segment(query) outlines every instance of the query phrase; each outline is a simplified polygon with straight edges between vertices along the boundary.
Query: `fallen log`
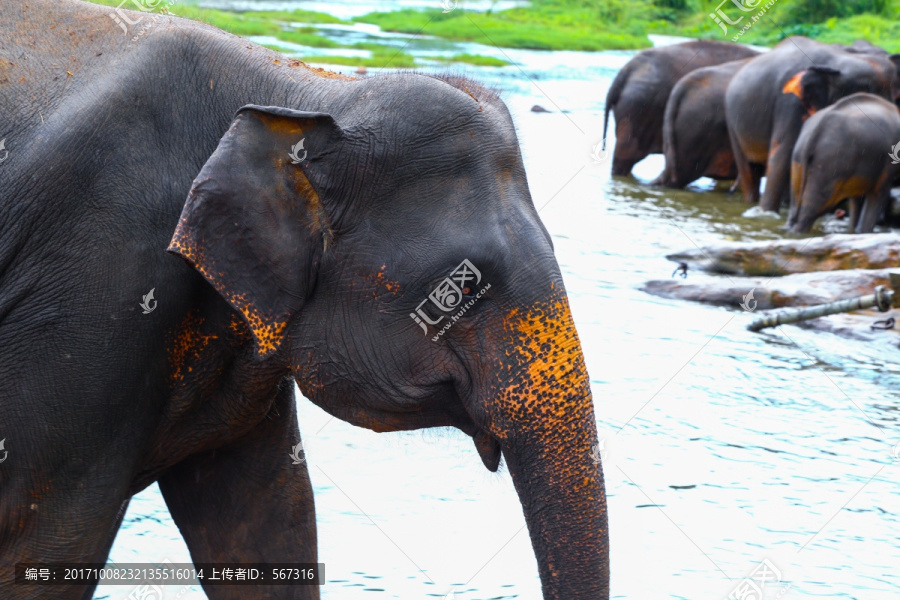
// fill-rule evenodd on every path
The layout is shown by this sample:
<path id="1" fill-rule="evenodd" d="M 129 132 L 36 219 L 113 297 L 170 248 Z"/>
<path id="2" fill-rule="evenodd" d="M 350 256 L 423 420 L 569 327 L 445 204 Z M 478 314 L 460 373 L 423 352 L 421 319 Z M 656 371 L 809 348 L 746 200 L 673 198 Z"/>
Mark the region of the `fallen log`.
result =
<path id="1" fill-rule="evenodd" d="M 814 238 L 743 243 L 727 242 L 668 255 L 666 258 L 674 262 L 687 264 L 690 269 L 722 274 L 749 276 L 778 276 L 819 271 L 837 271 L 863 269 L 882 269 L 900 266 L 900 235 L 886 233 L 861 235 L 847 234 L 834 234 Z"/>

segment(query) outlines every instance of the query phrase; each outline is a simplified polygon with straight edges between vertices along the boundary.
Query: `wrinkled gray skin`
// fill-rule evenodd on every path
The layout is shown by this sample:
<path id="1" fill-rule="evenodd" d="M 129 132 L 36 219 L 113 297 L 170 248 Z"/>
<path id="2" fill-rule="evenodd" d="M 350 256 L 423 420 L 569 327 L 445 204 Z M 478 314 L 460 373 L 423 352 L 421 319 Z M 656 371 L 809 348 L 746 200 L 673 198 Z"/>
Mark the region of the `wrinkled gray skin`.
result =
<path id="1" fill-rule="evenodd" d="M 677 83 L 670 96 L 666 107 L 663 131 L 663 150 L 666 160 L 665 169 L 652 184 L 675 188 L 682 188 L 701 177 L 709 177 L 718 180 L 734 180 L 738 175 L 731 146 L 725 114 L 725 92 L 734 75 L 752 58 L 695 70 L 686 75 Z"/>
<path id="2" fill-rule="evenodd" d="M 870 92 L 891 100 L 896 96 L 898 80 L 896 68 L 889 58 L 876 54 L 861 54 L 801 37 L 791 37 L 781 42 L 775 49 L 752 60 L 735 75 L 726 92 L 726 114 L 731 142 L 738 170 L 739 181 L 747 202 L 759 202 L 762 210 L 775 212 L 790 199 L 790 172 L 793 149 L 805 121 L 810 115 L 842 98 L 857 92 Z M 760 200 L 759 186 L 763 171 L 765 167 L 766 189 Z"/>
<path id="3" fill-rule="evenodd" d="M 787 225 L 790 230 L 798 233 L 807 232 L 818 218 L 846 199 L 851 199 L 850 228 L 857 233 L 870 233 L 889 202 L 891 185 L 900 170 L 900 164 L 894 164 L 887 151 L 900 141 L 900 113 L 892 102 L 870 94 L 854 94 L 813 115 L 804 126 L 793 153 L 791 206 Z"/>
<path id="4" fill-rule="evenodd" d="M 3 0 L 0 7 L 0 133 L 9 153 L 0 169 L 0 431 L 10 455 L 0 466 L 0 599 L 89 600 L 95 585 L 27 586 L 10 583 L 17 562 L 104 562 L 131 497 L 156 480 L 195 562 L 316 562 L 315 506 L 306 463 L 292 464 L 291 451 L 300 441 L 293 390 L 295 379 L 307 397 L 332 415 L 377 432 L 453 426 L 471 437 L 487 469 L 496 470 L 503 456 L 522 504 L 546 600 L 605 600 L 609 594 L 608 538 L 602 470 L 591 455 L 598 442 L 588 376 L 550 238 L 536 214 L 511 117 L 500 99 L 474 82 L 404 73 L 354 80 L 320 72 L 214 28 L 180 19 L 129 12 L 127 18 L 140 21 L 126 36 L 109 16 L 114 9 L 70 0 Z M 482 283 L 462 288 L 468 305 L 487 283 L 492 287 L 435 343 L 410 316 L 465 259 L 480 269 Z M 316 600 L 319 586 L 206 587 L 210 600 Z M 444 315 L 426 306 L 430 320 Z M 152 288 L 154 301 L 139 306 Z"/>
<path id="5" fill-rule="evenodd" d="M 672 90 L 680 78 L 695 69 L 755 56 L 759 52 L 738 44 L 702 40 L 642 50 L 620 70 L 609 89 L 605 105 L 604 128 L 603 137 L 606 141 L 610 111 L 615 115 L 616 139 L 612 171 L 613 175 L 624 176 L 630 174 L 633 166 L 650 154 L 663 152 L 663 120 L 667 101 Z"/>

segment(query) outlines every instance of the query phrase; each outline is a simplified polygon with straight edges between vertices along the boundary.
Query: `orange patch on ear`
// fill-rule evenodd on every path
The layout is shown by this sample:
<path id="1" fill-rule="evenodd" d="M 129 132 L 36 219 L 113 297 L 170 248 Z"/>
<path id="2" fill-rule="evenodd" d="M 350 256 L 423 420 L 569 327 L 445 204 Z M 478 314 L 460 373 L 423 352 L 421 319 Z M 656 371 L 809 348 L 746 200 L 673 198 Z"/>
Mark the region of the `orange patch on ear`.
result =
<path id="1" fill-rule="evenodd" d="M 264 314 L 251 305 L 243 294 L 231 294 L 229 300 L 240 310 L 249 326 L 257 343 L 257 352 L 261 358 L 272 354 L 279 346 L 285 330 L 287 326 L 287 322 Z"/>
<path id="2" fill-rule="evenodd" d="M 262 359 L 277 350 L 287 325 L 286 316 L 272 315 L 265 314 L 253 306 L 245 294 L 232 292 L 226 288 L 223 278 L 223 273 L 218 273 L 209 269 L 203 256 L 189 232 L 186 219 L 182 216 L 168 248 L 168 252 L 173 252 L 187 259 L 194 268 L 217 289 L 228 302 L 243 315 L 257 343 L 257 354 Z"/>
<path id="3" fill-rule="evenodd" d="M 802 99 L 802 92 L 801 79 L 806 72 L 805 70 L 797 73 L 785 84 L 782 90 L 783 94 L 793 94 Z"/>

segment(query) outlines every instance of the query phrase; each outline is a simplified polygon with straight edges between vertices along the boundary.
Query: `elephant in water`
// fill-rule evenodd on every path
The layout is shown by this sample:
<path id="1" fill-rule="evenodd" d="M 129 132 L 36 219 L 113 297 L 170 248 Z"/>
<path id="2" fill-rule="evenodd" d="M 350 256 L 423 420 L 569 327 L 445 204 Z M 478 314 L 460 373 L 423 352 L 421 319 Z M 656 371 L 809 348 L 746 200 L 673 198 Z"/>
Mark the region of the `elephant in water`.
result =
<path id="1" fill-rule="evenodd" d="M 653 183 L 675 188 L 683 188 L 700 177 L 708 177 L 718 180 L 734 180 L 738 175 L 728 133 L 725 111 L 725 92 L 734 75 L 751 59 L 747 58 L 693 71 L 677 82 L 670 96 L 666 107 L 663 131 L 663 147 L 666 160 L 665 169 Z"/>
<path id="2" fill-rule="evenodd" d="M 663 126 L 665 109 L 670 93 L 682 76 L 696 69 L 755 56 L 760 53 L 748 47 L 732 43 L 709 41 L 692 41 L 684 43 L 644 50 L 635 55 L 618 73 L 608 91 L 605 106 L 603 139 L 606 144 L 610 111 L 615 115 L 616 143 L 613 158 L 612 174 L 618 176 L 630 175 L 633 166 L 650 154 L 663 152 Z"/>
<path id="3" fill-rule="evenodd" d="M 844 199 L 852 199 L 850 206 L 850 228 L 857 233 L 870 233 L 889 203 L 891 186 L 900 172 L 900 158 L 893 159 L 889 150 L 894 147 L 900 148 L 900 113 L 892 102 L 873 94 L 859 93 L 847 97 L 812 116 L 804 126 L 793 153 L 791 178 L 792 188 L 790 211 L 787 225 L 790 230 L 800 233 L 809 231 L 816 219 L 835 207 Z"/>
<path id="4" fill-rule="evenodd" d="M 0 599 L 89 599 L 96 584 L 33 586 L 12 584 L 13 565 L 22 562 L 103 563 L 132 495 L 157 481 L 195 562 L 317 562 L 316 517 L 306 462 L 293 460 L 300 442 L 294 395 L 294 380 L 309 399 L 336 417 L 379 432 L 452 426 L 471 436 L 485 466 L 493 472 L 504 457 L 523 508 L 546 600 L 596 600 L 609 595 L 607 508 L 589 379 L 551 239 L 534 208 L 511 115 L 497 96 L 472 81 L 403 73 L 356 79 L 314 69 L 214 28 L 174 17 L 116 10 L 74 0 L 5 0 L 0 10 L 0 130 L 10 154 L 0 167 L 0 347 L 0 417 L 9 457 L 0 467 Z M 209 599 L 317 599 L 319 586 L 206 586 Z M 122 35 L 125 23 L 139 23 L 140 35 Z"/>
<path id="5" fill-rule="evenodd" d="M 762 211 L 777 212 L 790 195 L 791 157 L 803 124 L 811 115 L 842 98 L 858 92 L 870 92 L 891 100 L 895 99 L 898 86 L 897 70 L 889 57 L 875 53 L 861 53 L 799 37 L 792 37 L 780 42 L 775 49 L 752 60 L 734 76 L 726 93 L 726 115 L 731 142 L 738 170 L 738 178 L 747 202 L 759 202 Z M 767 179 L 765 191 L 760 200 L 760 182 L 763 172 Z"/>

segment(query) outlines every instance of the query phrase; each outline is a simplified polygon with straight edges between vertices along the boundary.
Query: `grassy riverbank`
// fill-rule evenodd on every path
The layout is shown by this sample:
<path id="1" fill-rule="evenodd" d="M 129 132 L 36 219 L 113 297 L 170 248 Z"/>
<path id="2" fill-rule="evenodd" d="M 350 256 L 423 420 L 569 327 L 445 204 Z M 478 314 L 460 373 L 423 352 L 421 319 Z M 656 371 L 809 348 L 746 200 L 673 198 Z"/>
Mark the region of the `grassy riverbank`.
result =
<path id="1" fill-rule="evenodd" d="M 574 50 L 637 49 L 651 46 L 647 34 L 658 33 L 772 46 L 789 35 L 804 35 L 830 43 L 850 43 L 862 37 L 893 52 L 900 52 L 900 0 L 744 0 L 757 6 L 745 13 L 730 1 L 714 0 L 534 0 L 527 6 L 499 11 L 466 11 L 464 0 L 453 10 L 429 9 L 371 13 L 355 18 L 353 22 L 374 24 L 387 31 L 410 34 L 422 34 L 458 41 L 469 41 L 491 46 L 548 50 Z M 171 4 L 171 11 L 179 16 L 205 22 L 243 37 L 255 37 L 265 45 L 307 61 L 365 67 L 408 68 L 418 66 L 415 58 L 401 47 L 373 42 L 342 44 L 324 35 L 316 26 L 353 24 L 327 14 L 301 10 L 288 11 L 236 12 L 200 8 L 185 0 Z M 439 60 L 487 66 L 503 66 L 507 62 L 491 57 L 461 53 Z M 728 27 L 727 33 L 709 16 L 719 8 L 732 21 L 742 20 L 738 25 Z M 357 50 L 362 56 L 335 56 L 309 49 Z M 118 6 L 122 0 L 90 0 L 99 4 Z M 742 27 L 752 22 L 752 27 L 735 37 Z"/>
<path id="2" fill-rule="evenodd" d="M 275 38 L 270 44 L 262 40 L 262 44 L 289 55 L 294 54 L 289 47 L 277 42 L 284 42 L 314 49 L 346 49 L 365 52 L 369 56 L 341 56 L 318 54 L 314 50 L 296 54 L 306 62 L 310 62 L 365 67 L 411 68 L 418 65 L 413 56 L 399 48 L 385 44 L 362 42 L 343 45 L 321 34 L 316 25 L 352 25 L 352 23 L 324 13 L 301 10 L 236 12 L 202 8 L 183 0 L 169 5 L 168 13 L 173 15 L 206 23 L 239 36 L 251 38 Z M 485 66 L 502 66 L 509 63 L 492 57 L 461 53 L 439 59 L 446 63 L 464 63 Z M 88 0 L 94 3 L 114 7 L 121 5 L 121 0 Z M 158 9 L 151 12 L 165 12 L 167 3 L 163 0 Z M 131 3 L 125 3 L 124 8 L 134 8 Z M 133 28 L 139 31 L 139 24 Z"/>

